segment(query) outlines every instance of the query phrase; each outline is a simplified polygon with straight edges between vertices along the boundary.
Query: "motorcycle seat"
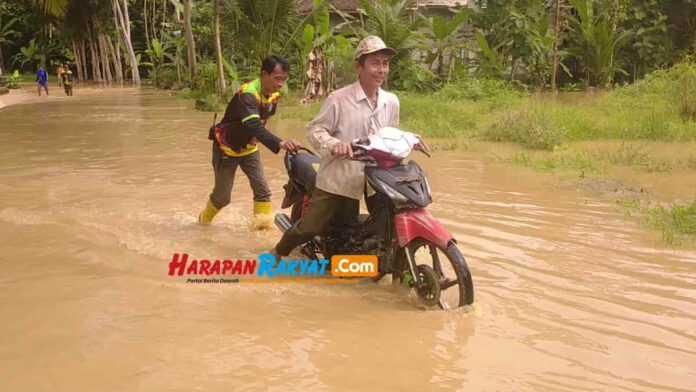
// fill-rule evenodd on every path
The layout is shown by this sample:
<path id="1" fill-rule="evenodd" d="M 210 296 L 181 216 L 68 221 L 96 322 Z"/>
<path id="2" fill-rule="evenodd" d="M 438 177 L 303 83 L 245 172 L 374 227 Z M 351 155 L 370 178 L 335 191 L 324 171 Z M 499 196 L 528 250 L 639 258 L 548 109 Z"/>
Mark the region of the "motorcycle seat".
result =
<path id="1" fill-rule="evenodd" d="M 290 173 L 293 179 L 303 186 L 308 193 L 313 192 L 316 181 L 317 172 L 319 168 L 319 164 L 322 159 L 317 156 L 306 153 L 298 153 L 290 157 Z"/>

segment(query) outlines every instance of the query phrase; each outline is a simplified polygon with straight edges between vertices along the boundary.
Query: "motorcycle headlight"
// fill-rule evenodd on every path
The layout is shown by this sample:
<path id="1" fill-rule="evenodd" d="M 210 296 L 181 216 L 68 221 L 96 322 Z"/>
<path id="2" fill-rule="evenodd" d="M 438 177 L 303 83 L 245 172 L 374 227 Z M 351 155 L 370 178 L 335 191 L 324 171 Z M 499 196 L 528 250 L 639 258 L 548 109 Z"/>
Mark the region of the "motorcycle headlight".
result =
<path id="1" fill-rule="evenodd" d="M 388 196 L 394 200 L 402 203 L 406 203 L 409 201 L 406 197 L 396 190 L 390 186 L 384 183 L 381 183 L 380 185 Z"/>
<path id="2" fill-rule="evenodd" d="M 428 197 L 430 198 L 432 197 L 431 190 L 431 186 L 426 176 L 424 174 L 422 177 L 424 181 L 425 184 Z"/>

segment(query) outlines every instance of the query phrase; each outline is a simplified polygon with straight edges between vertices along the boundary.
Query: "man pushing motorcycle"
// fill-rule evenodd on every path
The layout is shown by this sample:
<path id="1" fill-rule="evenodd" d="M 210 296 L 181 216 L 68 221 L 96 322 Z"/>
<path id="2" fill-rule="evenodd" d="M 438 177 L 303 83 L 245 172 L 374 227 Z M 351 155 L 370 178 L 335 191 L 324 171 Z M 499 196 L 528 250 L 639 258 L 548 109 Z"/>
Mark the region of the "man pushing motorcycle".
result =
<path id="1" fill-rule="evenodd" d="M 341 222 L 349 225 L 356 221 L 359 211 L 359 202 L 365 190 L 364 163 L 347 158 L 353 157 L 351 141 L 376 133 L 381 127 L 399 127 L 399 99 L 393 94 L 382 90 L 381 86 L 388 76 L 389 70 L 389 58 L 396 53 L 377 36 L 368 36 L 360 42 L 355 53 L 358 81 L 334 92 L 329 95 L 318 114 L 307 127 L 307 138 L 317 151 L 323 156 L 317 175 L 315 188 L 305 214 L 284 235 L 271 252 L 276 256 L 276 261 L 281 256 L 287 256 L 295 247 L 304 243 L 322 233 L 331 222 Z M 427 150 L 427 145 L 421 140 L 416 148 Z"/>

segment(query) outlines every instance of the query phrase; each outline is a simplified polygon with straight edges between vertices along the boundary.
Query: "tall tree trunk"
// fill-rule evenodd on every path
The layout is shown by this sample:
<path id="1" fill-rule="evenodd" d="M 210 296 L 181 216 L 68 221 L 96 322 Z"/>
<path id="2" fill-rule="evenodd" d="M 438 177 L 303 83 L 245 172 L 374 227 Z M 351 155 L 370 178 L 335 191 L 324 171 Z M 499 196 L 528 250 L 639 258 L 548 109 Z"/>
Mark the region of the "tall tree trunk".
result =
<path id="1" fill-rule="evenodd" d="M 160 37 L 162 36 L 162 32 L 166 23 L 167 4 L 167 0 L 163 0 L 163 11 L 162 22 L 160 26 Z"/>
<path id="2" fill-rule="evenodd" d="M 138 63 L 135 54 L 132 43 L 130 31 L 130 20 L 128 12 L 128 0 L 112 0 L 112 7 L 117 21 L 117 25 L 120 29 L 123 35 L 126 46 L 129 56 L 129 62 L 131 66 L 132 79 L 134 86 L 140 87 L 141 82 L 138 67 Z"/>
<path id="3" fill-rule="evenodd" d="M 78 41 L 80 42 L 75 42 L 76 60 L 79 56 L 79 61 L 77 61 L 76 65 L 78 69 L 78 80 L 82 81 L 82 82 L 86 81 L 88 76 L 84 73 L 83 63 L 85 62 L 83 51 L 82 53 L 81 47 L 82 41 Z"/>
<path id="4" fill-rule="evenodd" d="M 118 44 L 115 48 L 111 38 L 109 35 L 105 35 L 105 40 L 112 55 L 112 62 L 114 67 L 115 75 L 115 81 L 123 88 L 123 70 L 122 68 L 120 54 L 118 50 L 119 49 Z"/>
<path id="5" fill-rule="evenodd" d="M 104 76 L 108 85 L 111 85 L 113 82 L 113 75 L 111 71 L 111 67 L 109 61 L 109 54 L 108 50 L 103 33 L 99 33 L 98 37 L 98 41 L 101 60 Z"/>
<path id="6" fill-rule="evenodd" d="M 95 36 L 94 31 L 89 22 L 87 24 L 87 33 L 89 41 L 90 50 L 91 58 L 91 62 L 93 73 L 93 77 L 96 82 L 101 83 L 103 82 L 102 74 L 100 69 L 98 52 L 96 49 L 95 40 Z"/>
<path id="7" fill-rule="evenodd" d="M 73 52 L 75 56 L 75 62 L 77 73 L 77 79 L 81 81 L 83 80 L 83 77 L 81 65 L 81 58 L 79 50 L 78 52 L 78 47 L 75 41 L 74 42 L 73 40 L 72 45 Z"/>
<path id="8" fill-rule="evenodd" d="M 102 83 L 103 80 L 102 77 L 99 64 L 99 60 L 95 46 L 94 39 L 91 37 L 89 42 L 91 55 L 91 62 L 93 73 L 94 80 L 99 83 Z"/>
<path id="9" fill-rule="evenodd" d="M 87 65 L 87 59 L 85 49 L 85 43 L 84 41 L 80 41 L 79 45 L 79 49 L 81 53 L 82 66 L 84 79 L 85 81 L 89 80 L 88 70 Z"/>
<path id="10" fill-rule="evenodd" d="M 147 49 L 151 49 L 150 45 L 151 41 L 149 33 L 148 13 L 147 4 L 147 0 L 144 0 L 143 10 L 144 14 L 143 16 L 144 18 L 144 27 L 145 31 L 146 45 Z"/>
<path id="11" fill-rule="evenodd" d="M 150 32 L 151 30 L 153 38 L 157 38 L 161 40 L 161 35 L 159 38 L 157 35 L 155 27 L 156 23 L 156 6 L 157 0 L 152 0 L 152 15 L 151 20 L 152 22 Z"/>
<path id="12" fill-rule="evenodd" d="M 438 78 L 442 78 L 443 76 L 444 56 L 444 50 L 443 50 L 438 54 L 437 59 L 438 64 L 436 70 L 436 74 Z"/>
<path id="13" fill-rule="evenodd" d="M 0 74 L 7 73 L 7 70 L 5 69 L 3 52 L 2 51 L 2 45 L 0 45 Z"/>
<path id="14" fill-rule="evenodd" d="M 554 29 L 555 35 L 553 47 L 552 62 L 551 88 L 552 92 L 556 92 L 557 88 L 556 83 L 557 78 L 558 62 L 558 49 L 560 37 L 560 13 L 561 9 L 560 6 L 562 0 L 556 0 L 555 14 Z"/>
<path id="15" fill-rule="evenodd" d="M 191 19 L 192 7 L 192 0 L 182 0 L 184 7 L 184 14 L 185 36 L 186 41 L 187 45 L 188 57 L 188 63 L 191 80 L 194 78 L 197 73 L 196 53 L 195 48 L 195 43 L 192 31 Z"/>
<path id="16" fill-rule="evenodd" d="M 226 98 L 226 86 L 223 67 L 223 61 L 221 47 L 220 36 L 219 5 L 219 0 L 213 0 L 214 24 L 214 35 L 215 53 L 217 66 L 218 80 L 219 96 L 224 99 Z"/>

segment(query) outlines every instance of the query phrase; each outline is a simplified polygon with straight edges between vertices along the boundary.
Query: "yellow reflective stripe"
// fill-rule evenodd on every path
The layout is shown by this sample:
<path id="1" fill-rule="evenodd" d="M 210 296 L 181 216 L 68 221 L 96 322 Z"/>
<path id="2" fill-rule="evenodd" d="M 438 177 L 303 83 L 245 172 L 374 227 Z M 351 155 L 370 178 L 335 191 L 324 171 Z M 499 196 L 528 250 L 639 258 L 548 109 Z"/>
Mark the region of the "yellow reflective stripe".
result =
<path id="1" fill-rule="evenodd" d="M 249 155 L 257 151 L 258 151 L 258 146 L 253 144 L 247 144 L 246 149 L 244 149 L 238 152 L 233 150 L 229 147 L 228 146 L 220 145 L 221 150 L 227 155 L 235 157 L 241 157 Z"/>
<path id="2" fill-rule="evenodd" d="M 258 114 L 252 114 L 242 119 L 242 123 L 243 123 L 254 118 L 259 118 L 260 120 L 260 115 Z"/>

